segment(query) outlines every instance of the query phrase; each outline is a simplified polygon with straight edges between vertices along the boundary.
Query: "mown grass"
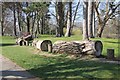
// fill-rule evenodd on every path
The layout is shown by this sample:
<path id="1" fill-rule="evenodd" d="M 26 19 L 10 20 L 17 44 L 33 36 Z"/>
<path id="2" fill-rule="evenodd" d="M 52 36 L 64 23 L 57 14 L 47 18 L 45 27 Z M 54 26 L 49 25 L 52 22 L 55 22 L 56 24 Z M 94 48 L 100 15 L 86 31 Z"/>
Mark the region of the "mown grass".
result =
<path id="1" fill-rule="evenodd" d="M 20 46 L 14 45 L 15 43 L 15 39 L 12 37 L 4 36 L 4 37 L 0 37 L 1 38 L 2 38 L 2 46 L 2 54 L 18 64 L 19 65 L 24 68 L 28 71 L 34 75 L 39 77 L 43 79 L 48 78 L 62 78 L 60 79 L 67 78 L 106 78 L 104 79 L 111 78 L 119 78 L 120 74 L 119 69 L 120 71 L 120 65 L 114 64 L 104 63 L 92 61 L 85 61 L 77 59 L 69 59 L 67 58 L 63 55 L 55 57 L 50 57 L 39 55 L 40 54 L 42 54 L 45 52 L 39 52 L 40 53 L 38 54 L 34 54 L 38 52 L 39 51 L 34 48 L 29 46 Z M 64 38 L 66 37 L 60 38 L 56 38 L 52 36 L 50 38 L 48 35 L 44 35 L 39 37 L 40 40 L 47 39 L 52 40 L 54 43 L 57 40 L 64 40 L 68 41 L 77 40 L 82 40 L 82 37 L 77 36 L 73 36 L 69 38 Z M 111 48 L 117 48 L 117 39 L 107 39 L 103 38 L 101 39 L 100 39 L 103 43 L 104 45 L 104 49 Z M 47 53 L 46 51 L 46 54 L 53 54 L 51 53 Z M 115 49 L 116 52 L 119 49 Z M 94 39 L 94 40 L 98 40 L 99 39 Z M 103 51 L 104 53 L 106 52 L 104 51 Z"/>

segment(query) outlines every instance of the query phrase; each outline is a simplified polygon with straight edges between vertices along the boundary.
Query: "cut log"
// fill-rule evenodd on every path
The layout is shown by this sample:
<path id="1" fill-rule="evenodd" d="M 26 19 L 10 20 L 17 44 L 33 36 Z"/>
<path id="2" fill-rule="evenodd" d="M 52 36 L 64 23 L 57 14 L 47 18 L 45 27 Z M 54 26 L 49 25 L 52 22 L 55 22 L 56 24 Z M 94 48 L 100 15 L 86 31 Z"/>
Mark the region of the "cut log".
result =
<path id="1" fill-rule="evenodd" d="M 23 40 L 24 40 L 28 41 L 33 40 L 32 35 L 28 35 L 24 37 L 23 36 Z"/>
<path id="2" fill-rule="evenodd" d="M 43 40 L 41 41 L 40 39 L 38 42 L 37 40 L 36 47 L 36 48 L 42 51 L 45 51 L 52 52 L 52 42 L 49 40 Z"/>
<path id="3" fill-rule="evenodd" d="M 80 46 L 78 43 L 72 42 L 60 41 L 58 41 L 54 43 L 53 48 L 53 53 L 58 53 L 63 54 L 61 53 L 73 54 L 78 55 L 76 54 L 81 54 L 82 53 L 82 49 L 78 46 Z"/>
<path id="4" fill-rule="evenodd" d="M 34 47 L 36 47 L 36 42 L 37 44 L 38 40 L 33 40 L 32 45 Z"/>
<path id="5" fill-rule="evenodd" d="M 21 38 L 17 38 L 19 39 L 16 39 L 16 44 L 22 46 L 23 44 L 22 45 L 23 40 Z"/>
<path id="6" fill-rule="evenodd" d="M 107 58 L 110 59 L 114 59 L 114 49 L 107 49 Z"/>
<path id="7" fill-rule="evenodd" d="M 102 54 L 103 45 L 101 41 L 74 41 L 70 42 L 62 41 L 58 41 L 54 43 L 53 48 L 53 53 L 65 53 L 72 54 L 70 53 L 75 54 L 80 54 L 93 55 L 98 57 L 99 56 Z"/>
<path id="8" fill-rule="evenodd" d="M 96 55 L 94 56 L 99 57 L 102 53 L 103 45 L 101 41 L 94 41 L 88 40 L 90 41 L 86 40 L 88 41 L 73 41 L 80 44 L 83 44 L 82 47 L 83 50 L 81 51 L 85 54 Z"/>

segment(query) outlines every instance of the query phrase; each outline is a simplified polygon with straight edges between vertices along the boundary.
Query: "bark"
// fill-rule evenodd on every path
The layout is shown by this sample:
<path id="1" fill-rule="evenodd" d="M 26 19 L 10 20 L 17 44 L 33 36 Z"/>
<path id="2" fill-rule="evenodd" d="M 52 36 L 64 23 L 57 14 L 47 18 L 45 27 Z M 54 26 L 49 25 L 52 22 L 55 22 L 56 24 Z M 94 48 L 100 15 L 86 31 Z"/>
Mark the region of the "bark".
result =
<path id="1" fill-rule="evenodd" d="M 62 54 L 63 53 L 72 54 L 76 55 L 77 53 L 80 57 L 80 55 L 92 55 L 97 57 L 101 56 L 103 48 L 103 45 L 101 41 L 90 41 L 86 40 L 88 41 L 84 40 L 86 41 L 76 41 L 70 42 L 62 41 L 58 41 L 53 44 L 53 53 L 58 53 Z"/>
<path id="2" fill-rule="evenodd" d="M 5 26 L 3 25 L 4 23 L 4 20 L 3 11 L 2 14 L 1 25 L 2 37 L 4 34 L 3 28 Z"/>
<path id="3" fill-rule="evenodd" d="M 32 20 L 32 28 L 31 32 L 33 35 L 34 31 L 34 27 L 36 16 L 36 12 L 34 17 L 32 12 L 32 17 L 33 15 Z"/>
<path id="4" fill-rule="evenodd" d="M 37 28 L 38 34 L 40 34 L 39 23 L 40 19 L 38 19 L 37 22 Z"/>
<path id="5" fill-rule="evenodd" d="M 62 2 L 58 2 L 57 9 L 57 18 L 58 22 L 57 35 L 55 36 L 59 37 L 64 36 L 63 30 L 64 22 L 64 15 L 63 6 Z"/>
<path id="6" fill-rule="evenodd" d="M 2 12 L 1 17 L 1 34 L 3 37 L 4 33 L 3 29 L 4 25 L 4 8 L 3 10 L 4 5 L 2 5 L 0 6 L 2 9 L 1 14 Z"/>
<path id="7" fill-rule="evenodd" d="M 17 13 L 18 19 L 19 30 L 21 33 L 21 22 L 19 9 L 18 9 Z"/>
<path id="8" fill-rule="evenodd" d="M 45 22 L 44 17 L 43 15 L 42 20 L 41 30 L 41 34 L 44 34 L 44 30 Z"/>
<path id="9" fill-rule="evenodd" d="M 71 36 L 71 32 L 72 22 L 72 2 L 69 2 L 69 7 L 68 16 L 67 20 L 68 18 L 67 23 L 67 30 L 65 36 L 66 37 L 70 37 Z"/>
<path id="10" fill-rule="evenodd" d="M 4 36 L 3 25 L 4 21 L 2 19 L 1 24 L 1 28 L 2 34 L 0 35 Z"/>
<path id="11" fill-rule="evenodd" d="M 27 13 L 27 30 L 26 31 L 30 33 L 30 19 L 29 16 L 30 18 L 30 13 Z M 26 6 L 28 7 L 28 2 L 26 2 Z"/>
<path id="12" fill-rule="evenodd" d="M 45 51 L 52 52 L 52 42 L 49 40 L 40 40 L 35 43 L 36 44 L 36 48 L 42 51 Z"/>
<path id="13" fill-rule="evenodd" d="M 93 38 L 93 2 L 89 0 L 88 3 L 88 36 L 91 38 Z"/>
<path id="14" fill-rule="evenodd" d="M 93 10 L 93 37 L 95 37 L 95 12 Z"/>
<path id="15" fill-rule="evenodd" d="M 87 0 L 84 0 L 83 5 L 83 40 L 89 40 L 88 33 L 88 24 L 87 26 L 88 20 L 87 22 L 88 18 L 87 16 L 88 10 L 88 2 L 85 1 Z"/>
<path id="16" fill-rule="evenodd" d="M 30 32 L 30 19 L 28 14 L 27 19 L 27 32 Z"/>
<path id="17" fill-rule="evenodd" d="M 101 39 L 103 31 L 106 23 L 99 23 L 99 26 L 96 37 L 100 37 Z"/>
<path id="18" fill-rule="evenodd" d="M 13 11 L 14 19 L 14 36 L 17 36 L 16 31 L 16 14 L 15 16 L 16 12 L 15 7 L 16 7 L 14 2 L 13 6 L 14 4 L 13 8 L 14 7 Z"/>

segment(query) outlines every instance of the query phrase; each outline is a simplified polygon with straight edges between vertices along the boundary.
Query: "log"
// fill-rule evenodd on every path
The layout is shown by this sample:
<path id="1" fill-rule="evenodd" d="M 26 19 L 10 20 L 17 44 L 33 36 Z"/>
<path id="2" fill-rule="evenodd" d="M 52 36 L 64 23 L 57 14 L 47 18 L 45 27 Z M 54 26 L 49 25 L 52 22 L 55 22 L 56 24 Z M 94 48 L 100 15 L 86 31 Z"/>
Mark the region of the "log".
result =
<path id="1" fill-rule="evenodd" d="M 114 49 L 107 49 L 107 59 L 114 59 Z"/>
<path id="2" fill-rule="evenodd" d="M 37 40 L 36 47 L 36 48 L 42 51 L 45 51 L 52 52 L 52 42 L 49 40 L 39 40 L 38 42 Z"/>
<path id="3" fill-rule="evenodd" d="M 80 54 L 93 55 L 97 57 L 99 57 L 102 53 L 103 45 L 101 41 L 92 41 L 88 40 L 90 41 L 74 41 L 70 42 L 62 41 L 58 41 L 53 44 L 53 53 L 65 53 L 72 54 L 70 53 L 75 54 Z"/>
<path id="4" fill-rule="evenodd" d="M 22 46 L 23 44 L 22 45 L 23 40 L 21 38 L 17 38 L 19 39 L 16 39 L 16 44 Z"/>
<path id="5" fill-rule="evenodd" d="M 36 42 L 37 44 L 38 40 L 33 40 L 32 45 L 34 47 L 36 47 Z"/>
<path id="6" fill-rule="evenodd" d="M 28 35 L 24 37 L 23 36 L 23 40 L 24 40 L 28 41 L 33 40 L 32 35 Z"/>
<path id="7" fill-rule="evenodd" d="M 88 40 L 86 41 L 73 41 L 80 44 L 82 44 L 82 50 L 83 48 L 82 52 L 85 54 L 91 55 L 95 55 L 97 57 L 101 56 L 102 52 L 103 46 L 102 42 L 97 40 L 97 41 Z"/>
<path id="8" fill-rule="evenodd" d="M 53 53 L 58 53 L 63 54 L 61 53 L 73 54 L 78 55 L 76 54 L 81 54 L 82 52 L 82 48 L 81 50 L 79 46 L 80 46 L 78 43 L 72 42 L 60 41 L 58 41 L 54 43 L 53 48 Z"/>

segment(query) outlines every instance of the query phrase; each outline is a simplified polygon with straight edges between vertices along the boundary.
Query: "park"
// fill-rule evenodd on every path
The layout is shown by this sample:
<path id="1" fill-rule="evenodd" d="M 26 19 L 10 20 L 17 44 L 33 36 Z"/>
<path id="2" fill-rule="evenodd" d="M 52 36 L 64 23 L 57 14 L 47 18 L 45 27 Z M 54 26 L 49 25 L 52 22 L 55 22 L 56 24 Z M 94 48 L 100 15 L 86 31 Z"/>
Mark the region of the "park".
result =
<path id="1" fill-rule="evenodd" d="M 108 0 L 101 2 L 96 0 L 94 1 L 88 0 L 66 1 L 62 1 L 36 2 L 4 2 L 4 1 L 0 3 L 2 14 L 1 21 L 0 52 L 0 58 L 1 64 L 0 75 L 2 80 L 41 80 L 58 79 L 62 80 L 64 79 L 93 80 L 93 79 L 98 80 L 104 79 L 118 80 L 120 79 L 120 52 L 119 50 L 120 46 L 119 35 L 120 31 L 119 28 L 120 14 L 119 16 L 120 1 L 114 1 L 112 2 Z"/>

